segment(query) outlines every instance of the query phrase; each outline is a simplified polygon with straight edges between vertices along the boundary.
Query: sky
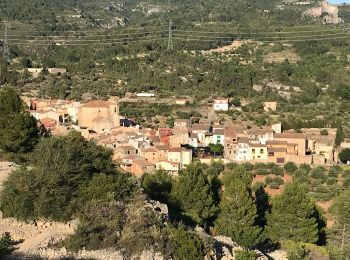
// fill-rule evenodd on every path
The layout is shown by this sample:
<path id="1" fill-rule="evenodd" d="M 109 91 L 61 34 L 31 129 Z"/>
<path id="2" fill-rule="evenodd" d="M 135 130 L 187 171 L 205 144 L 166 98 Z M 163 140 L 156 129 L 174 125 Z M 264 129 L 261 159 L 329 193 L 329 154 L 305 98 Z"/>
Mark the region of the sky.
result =
<path id="1" fill-rule="evenodd" d="M 343 2 L 348 3 L 350 4 L 350 0 L 328 0 L 329 3 L 336 4 L 345 3 Z"/>

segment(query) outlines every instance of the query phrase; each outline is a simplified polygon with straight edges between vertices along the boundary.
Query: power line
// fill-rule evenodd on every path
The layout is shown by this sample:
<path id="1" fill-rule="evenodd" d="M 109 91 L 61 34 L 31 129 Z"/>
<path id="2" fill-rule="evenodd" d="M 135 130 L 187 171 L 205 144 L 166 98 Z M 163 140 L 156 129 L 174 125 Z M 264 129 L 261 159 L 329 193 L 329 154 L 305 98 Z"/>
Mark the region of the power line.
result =
<path id="1" fill-rule="evenodd" d="M 173 29 L 172 26 L 173 26 L 172 24 L 172 20 L 170 20 L 169 25 L 169 29 L 168 42 L 167 49 L 169 50 L 173 50 L 173 44 L 172 29 Z M 170 3 L 169 0 L 168 2 Z"/>

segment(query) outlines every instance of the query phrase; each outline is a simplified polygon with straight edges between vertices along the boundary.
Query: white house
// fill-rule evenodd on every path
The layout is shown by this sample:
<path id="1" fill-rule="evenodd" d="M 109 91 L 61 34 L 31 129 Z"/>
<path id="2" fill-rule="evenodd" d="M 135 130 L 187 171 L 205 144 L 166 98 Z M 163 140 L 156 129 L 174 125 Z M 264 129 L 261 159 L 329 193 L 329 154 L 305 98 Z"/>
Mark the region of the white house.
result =
<path id="1" fill-rule="evenodd" d="M 236 161 L 248 161 L 250 158 L 249 140 L 248 138 L 247 138 L 240 138 L 238 141 L 238 147 L 236 157 Z"/>
<path id="2" fill-rule="evenodd" d="M 226 98 L 215 98 L 214 101 L 213 106 L 213 110 L 216 111 L 228 111 L 229 107 L 229 100 Z"/>

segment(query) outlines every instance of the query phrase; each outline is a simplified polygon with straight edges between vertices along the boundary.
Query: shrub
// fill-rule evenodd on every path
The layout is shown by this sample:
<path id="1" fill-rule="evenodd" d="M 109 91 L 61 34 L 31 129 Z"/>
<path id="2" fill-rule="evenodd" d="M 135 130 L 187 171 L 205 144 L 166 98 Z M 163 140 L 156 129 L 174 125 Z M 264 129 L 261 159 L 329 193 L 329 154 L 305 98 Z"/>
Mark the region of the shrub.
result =
<path id="1" fill-rule="evenodd" d="M 328 175 L 331 177 L 338 177 L 336 176 L 342 173 L 342 168 L 339 166 L 332 166 L 329 168 Z"/>
<path id="2" fill-rule="evenodd" d="M 173 237 L 171 243 L 172 241 L 173 255 L 174 259 L 191 259 L 196 260 L 196 259 L 200 260 L 204 259 L 205 253 L 205 249 L 203 243 L 199 237 L 195 234 L 185 230 L 183 226 L 180 226 L 178 229 L 173 232 Z"/>
<path id="3" fill-rule="evenodd" d="M 300 170 L 303 170 L 308 173 L 312 170 L 311 169 L 310 165 L 306 164 L 301 164 L 299 167 Z"/>
<path id="4" fill-rule="evenodd" d="M 284 184 L 284 180 L 283 179 L 279 177 L 275 177 L 273 180 L 273 182 L 279 184 L 279 185 L 283 185 Z"/>
<path id="5" fill-rule="evenodd" d="M 292 174 L 296 172 L 298 169 L 297 165 L 296 164 L 292 162 L 289 162 L 285 164 L 284 167 L 285 172 L 288 173 Z"/>
<path id="6" fill-rule="evenodd" d="M 272 189 L 279 189 L 280 185 L 278 183 L 272 182 L 274 183 L 269 184 L 269 187 Z"/>
<path id="7" fill-rule="evenodd" d="M 256 169 L 255 172 L 256 174 L 261 175 L 268 175 L 269 174 L 269 170 L 268 169 L 260 168 L 261 169 Z"/>
<path id="8" fill-rule="evenodd" d="M 344 179 L 343 183 L 343 187 L 350 187 L 350 178 L 349 177 L 345 179 Z"/>
<path id="9" fill-rule="evenodd" d="M 236 251 L 235 254 L 235 259 L 238 260 L 253 260 L 257 259 L 257 256 L 255 251 L 248 250 L 245 250 L 241 251 Z"/>
<path id="10" fill-rule="evenodd" d="M 350 161 L 350 149 L 345 149 L 339 154 L 339 159 L 344 163 L 348 163 L 346 162 Z"/>
<path id="11" fill-rule="evenodd" d="M 283 176 L 284 174 L 283 170 L 280 166 L 276 165 L 275 164 L 271 170 L 272 173 L 279 176 Z"/>
<path id="12" fill-rule="evenodd" d="M 326 185 L 332 185 L 337 183 L 337 179 L 332 177 L 330 178 L 328 178 L 326 183 L 328 184 Z"/>
<path id="13" fill-rule="evenodd" d="M 325 180 L 327 178 L 326 173 L 326 171 L 324 167 L 317 167 L 315 168 L 311 171 L 310 176 L 314 179 L 320 179 Z"/>
<path id="14" fill-rule="evenodd" d="M 328 135 L 328 130 L 326 129 L 321 129 L 320 132 L 320 134 L 325 136 Z"/>
<path id="15" fill-rule="evenodd" d="M 265 183 L 268 185 L 272 183 L 273 183 L 273 177 L 269 176 L 265 178 Z"/>

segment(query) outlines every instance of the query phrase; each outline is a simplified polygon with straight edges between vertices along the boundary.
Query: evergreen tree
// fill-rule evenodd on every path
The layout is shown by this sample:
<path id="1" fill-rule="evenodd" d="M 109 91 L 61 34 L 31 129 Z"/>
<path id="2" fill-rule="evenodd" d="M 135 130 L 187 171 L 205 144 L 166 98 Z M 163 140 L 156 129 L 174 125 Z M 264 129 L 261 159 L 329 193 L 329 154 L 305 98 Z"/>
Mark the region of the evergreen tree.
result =
<path id="1" fill-rule="evenodd" d="M 296 183 L 291 183 L 286 185 L 283 194 L 275 198 L 272 204 L 272 209 L 271 214 L 267 214 L 267 225 L 265 229 L 268 237 L 275 242 L 279 242 L 287 240 L 291 240 L 295 242 L 316 243 L 318 240 L 318 225 L 315 217 L 315 209 L 314 205 L 307 196 L 305 190 Z"/>
<path id="2" fill-rule="evenodd" d="M 38 141 L 39 139 L 39 131 L 36 120 L 28 113 L 24 110 L 24 106 L 20 98 L 14 90 L 9 88 L 5 88 L 4 90 L 0 91 L 0 150 L 9 153 L 21 153 L 31 151 Z"/>
<path id="3" fill-rule="evenodd" d="M 249 248 L 253 247 L 260 242 L 261 229 L 255 225 L 257 218 L 257 209 L 250 191 L 242 180 L 238 178 L 232 178 L 228 186 L 224 185 L 224 191 L 222 199 L 220 203 L 220 212 L 216 224 L 217 230 L 223 235 L 231 237 L 233 241 L 244 247 Z"/>
<path id="4" fill-rule="evenodd" d="M 335 140 L 335 146 L 338 147 L 340 146 L 341 142 L 342 142 L 344 137 L 343 136 L 343 131 L 342 126 L 340 123 L 337 129 Z"/>
<path id="5" fill-rule="evenodd" d="M 193 260 L 197 259 L 200 260 L 204 258 L 205 254 L 205 249 L 203 243 L 199 237 L 195 234 L 185 230 L 185 228 L 181 224 L 178 229 L 174 230 L 171 243 L 172 243 L 173 252 L 172 255 L 174 259 L 183 260 Z"/>
<path id="6" fill-rule="evenodd" d="M 189 165 L 185 171 L 180 175 L 178 182 L 175 183 L 173 189 L 171 193 L 172 198 L 180 207 L 184 212 L 184 214 L 191 218 L 195 223 L 200 225 L 207 226 L 216 214 L 217 212 L 217 207 L 215 201 L 215 195 L 213 191 L 213 186 L 206 175 L 204 173 L 202 164 L 196 163 L 195 164 Z"/>

